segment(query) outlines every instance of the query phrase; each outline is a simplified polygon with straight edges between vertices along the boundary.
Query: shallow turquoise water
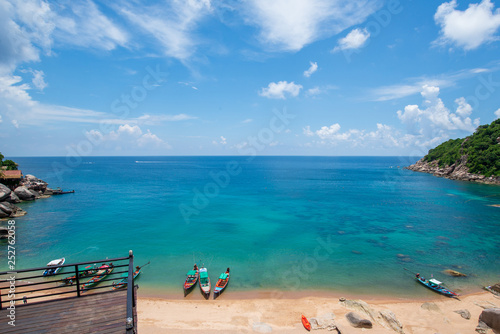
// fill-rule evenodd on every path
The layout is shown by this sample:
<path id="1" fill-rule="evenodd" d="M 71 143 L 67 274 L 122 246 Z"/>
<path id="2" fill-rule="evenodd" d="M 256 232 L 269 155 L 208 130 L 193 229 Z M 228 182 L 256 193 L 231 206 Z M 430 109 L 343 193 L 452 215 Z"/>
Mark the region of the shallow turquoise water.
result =
<path id="1" fill-rule="evenodd" d="M 291 291 L 310 289 L 408 296 L 432 294 L 412 280 L 405 268 L 444 280 L 451 289 L 466 292 L 499 280 L 500 268 L 500 209 L 490 205 L 500 203 L 500 187 L 453 181 L 397 168 L 412 163 L 417 159 L 397 157 L 201 157 L 87 157 L 68 166 L 66 158 L 15 158 L 25 174 L 33 174 L 49 182 L 50 186 L 75 189 L 76 193 L 20 204 L 29 214 L 16 220 L 17 269 L 44 266 L 50 259 L 66 256 L 68 262 L 88 261 L 102 258 L 127 256 L 129 249 L 133 249 L 138 265 L 150 261 L 138 283 L 147 290 L 181 291 L 184 275 L 194 262 L 204 263 L 213 278 L 229 266 L 232 273 L 231 290 L 277 289 Z M 449 278 L 440 273 L 446 267 L 473 275 L 468 278 Z M 7 263 L 0 263 L 0 270 L 6 270 Z M 6 255 L 5 245 L 0 253 Z"/>

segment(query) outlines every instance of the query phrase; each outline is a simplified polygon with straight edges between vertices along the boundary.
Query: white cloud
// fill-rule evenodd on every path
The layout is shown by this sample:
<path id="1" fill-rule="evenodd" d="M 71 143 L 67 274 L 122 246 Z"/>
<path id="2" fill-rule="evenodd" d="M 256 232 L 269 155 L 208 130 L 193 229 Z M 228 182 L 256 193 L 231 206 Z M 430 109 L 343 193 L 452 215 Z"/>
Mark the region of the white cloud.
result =
<path id="1" fill-rule="evenodd" d="M 243 123 L 244 124 L 253 122 L 253 119 L 248 118 L 250 119 L 245 119 L 245 120 L 240 123 Z"/>
<path id="2" fill-rule="evenodd" d="M 165 5 L 144 6 L 143 4 L 129 4 L 125 7 L 116 9 L 132 23 L 154 38 L 160 45 L 165 55 L 182 60 L 187 60 L 196 50 L 196 46 L 201 42 L 196 39 L 194 32 L 199 22 L 207 15 L 211 13 L 211 4 L 209 0 L 172 1 Z"/>
<path id="3" fill-rule="evenodd" d="M 267 88 L 262 88 L 261 92 L 259 92 L 259 95 L 269 98 L 286 99 L 285 94 L 293 97 L 297 97 L 303 87 L 302 85 L 295 84 L 293 81 L 289 83 L 286 81 L 279 81 L 278 83 L 270 82 Z"/>
<path id="4" fill-rule="evenodd" d="M 317 71 L 318 67 L 317 62 L 310 62 L 310 66 L 308 70 L 304 71 L 304 73 L 303 73 L 305 77 L 309 77 L 314 73 Z"/>
<path id="5" fill-rule="evenodd" d="M 136 122 L 140 124 L 154 125 L 158 125 L 159 123 L 166 122 L 170 122 L 183 121 L 188 120 L 197 119 L 198 117 L 185 114 L 181 113 L 182 114 L 172 115 L 153 115 L 145 114 L 135 119 L 132 119 L 128 121 L 131 122 Z"/>
<path id="6" fill-rule="evenodd" d="M 347 36 L 343 38 L 338 41 L 338 45 L 333 50 L 333 52 L 342 51 L 340 50 L 357 49 L 363 47 L 370 36 L 370 34 L 366 29 L 362 29 L 356 28 L 351 31 Z"/>
<path id="7" fill-rule="evenodd" d="M 499 109 L 494 112 L 494 113 L 496 117 L 496 119 L 499 119 L 500 117 L 500 107 Z"/>
<path id="8" fill-rule="evenodd" d="M 225 137 L 221 136 L 220 137 L 220 142 L 222 145 L 226 145 L 227 143 L 227 139 Z"/>
<path id="9" fill-rule="evenodd" d="M 500 26 L 500 9 L 494 9 L 495 5 L 489 0 L 484 0 L 477 4 L 469 4 L 468 8 L 464 11 L 457 10 L 457 0 L 443 3 L 439 6 L 434 16 L 435 22 L 441 26 L 440 37 L 435 43 L 441 45 L 448 44 L 452 44 L 467 50 L 474 49 L 485 43 L 497 40 L 499 38 L 495 34 Z"/>
<path id="10" fill-rule="evenodd" d="M 2 117 L 2 115 L 0 115 L 0 123 L 2 123 L 3 122 Z"/>
<path id="11" fill-rule="evenodd" d="M 308 89 L 306 93 L 307 96 L 313 96 L 318 95 L 322 93 L 322 90 L 318 87 L 314 87 L 309 89 Z"/>
<path id="12" fill-rule="evenodd" d="M 370 94 L 371 96 L 370 100 L 379 101 L 385 101 L 397 99 L 420 93 L 423 86 L 438 86 L 442 88 L 452 86 L 462 80 L 474 77 L 481 73 L 499 71 L 498 63 L 489 68 L 477 68 L 461 70 L 456 72 L 443 74 L 432 77 L 425 77 L 410 78 L 405 81 L 411 82 L 408 84 L 401 84 L 379 87 L 371 90 Z"/>
<path id="13" fill-rule="evenodd" d="M 272 49 L 280 51 L 298 51 L 306 45 L 322 38 L 329 37 L 342 31 L 356 24 L 362 23 L 367 17 L 375 12 L 380 6 L 380 1 L 362 0 L 341 0 L 337 1 L 321 0 L 253 0 L 245 3 L 240 12 L 246 13 L 246 22 L 258 26 L 261 30 L 259 38 L 262 43 Z"/>
<path id="14" fill-rule="evenodd" d="M 19 124 L 17 120 L 14 119 L 10 122 L 12 123 L 14 127 L 18 129 L 19 128 Z"/>
<path id="15" fill-rule="evenodd" d="M 440 88 L 426 85 L 422 89 L 421 94 L 424 99 L 424 105 L 427 108 L 421 108 L 416 105 L 409 105 L 404 108 L 404 111 L 398 110 L 397 113 L 398 117 L 407 128 L 411 134 L 423 133 L 421 131 L 433 131 L 439 133 L 458 130 L 473 132 L 479 124 L 479 119 L 472 120 L 468 117 L 472 111 L 471 106 L 466 102 L 464 98 L 459 98 L 454 101 L 458 104 L 456 112 L 454 113 L 444 106 L 443 101 L 438 97 Z"/>
<path id="16" fill-rule="evenodd" d="M 361 147 L 377 149 L 382 148 L 396 148 L 419 147 L 424 152 L 453 136 L 467 132 L 471 134 L 479 124 L 479 119 L 471 120 L 472 107 L 462 97 L 455 100 L 457 107 L 456 111 L 452 112 L 445 107 L 439 96 L 439 88 L 434 86 L 423 86 L 421 92 L 423 99 L 423 108 L 416 105 L 408 105 L 402 110 L 397 111 L 397 115 L 402 124 L 406 126 L 406 133 L 387 125 L 378 123 L 375 131 L 368 131 L 360 129 L 352 129 L 342 132 L 340 124 L 336 123 L 329 126 L 324 126 L 313 132 L 308 125 L 303 130 L 303 134 L 309 137 L 318 137 L 320 141 L 314 142 L 319 145 L 331 144 L 335 145 L 339 143 L 349 144 L 353 147 Z M 496 113 L 500 117 L 500 109 Z"/>
<path id="17" fill-rule="evenodd" d="M 138 125 L 125 124 L 118 127 L 118 129 L 107 134 L 103 134 L 99 131 L 94 129 L 86 132 L 85 134 L 87 138 L 91 138 L 93 143 L 99 144 L 110 145 L 114 146 L 115 148 L 125 146 L 130 150 L 138 148 L 144 149 L 153 148 L 159 148 L 168 149 L 172 147 L 169 144 L 165 142 L 156 135 L 152 133 L 148 128 L 145 134 Z"/>
<path id="18" fill-rule="evenodd" d="M 89 0 L 82 2 L 68 2 L 68 7 L 62 7 L 58 14 L 54 19 L 57 28 L 54 33 L 58 42 L 62 42 L 73 45 L 89 48 L 112 50 L 119 46 L 125 46 L 129 38 L 128 33 L 113 22 L 101 12 L 94 2 Z"/>
<path id="19" fill-rule="evenodd" d="M 38 89 L 42 91 L 43 90 L 47 87 L 47 83 L 44 80 L 44 72 L 42 71 L 37 70 L 33 70 L 33 77 L 32 82 L 34 86 Z"/>

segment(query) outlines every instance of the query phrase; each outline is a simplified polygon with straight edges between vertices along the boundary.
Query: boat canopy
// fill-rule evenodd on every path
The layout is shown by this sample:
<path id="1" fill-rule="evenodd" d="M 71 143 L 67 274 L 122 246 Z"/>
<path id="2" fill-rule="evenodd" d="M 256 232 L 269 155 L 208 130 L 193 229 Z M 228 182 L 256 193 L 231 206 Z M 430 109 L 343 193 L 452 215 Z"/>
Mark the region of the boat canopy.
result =
<path id="1" fill-rule="evenodd" d="M 430 279 L 429 282 L 434 284 L 439 285 L 443 283 L 435 279 Z"/>
<path id="2" fill-rule="evenodd" d="M 219 277 L 219 279 L 225 280 L 226 278 L 227 280 L 228 274 L 226 273 L 222 273 Z"/>
<path id="3" fill-rule="evenodd" d="M 192 270 L 188 271 L 187 275 L 189 276 L 193 276 L 196 275 L 196 271 L 195 270 Z"/>
<path id="4" fill-rule="evenodd" d="M 208 273 L 205 271 L 200 273 L 200 278 L 208 278 Z"/>
<path id="5" fill-rule="evenodd" d="M 60 259 L 58 259 L 50 261 L 47 265 L 48 266 L 54 266 L 60 264 L 62 264 L 60 263 L 64 260 L 62 258 Z"/>

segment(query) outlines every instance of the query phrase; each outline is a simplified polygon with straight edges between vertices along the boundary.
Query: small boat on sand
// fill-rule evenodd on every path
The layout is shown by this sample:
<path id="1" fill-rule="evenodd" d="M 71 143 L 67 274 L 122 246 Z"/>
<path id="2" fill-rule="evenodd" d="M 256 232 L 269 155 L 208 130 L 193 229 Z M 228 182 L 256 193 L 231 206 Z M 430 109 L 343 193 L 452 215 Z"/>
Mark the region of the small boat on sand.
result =
<path id="1" fill-rule="evenodd" d="M 184 290 L 184 296 L 186 296 L 189 292 L 196 284 L 199 278 L 199 270 L 196 264 L 195 264 L 193 269 L 189 271 L 186 275 L 187 276 L 183 286 Z"/>
<path id="2" fill-rule="evenodd" d="M 202 293 L 206 299 L 208 299 L 210 295 L 211 287 L 210 283 L 210 279 L 206 268 L 203 267 L 199 269 L 199 285 Z"/>
<path id="3" fill-rule="evenodd" d="M 57 273 L 63 268 L 59 267 L 65 263 L 65 259 L 64 257 L 62 258 L 53 260 L 48 263 L 46 265 L 54 268 L 50 268 L 46 269 L 43 273 L 43 276 L 49 276 L 57 274 Z"/>
<path id="4" fill-rule="evenodd" d="M 113 271 L 114 267 L 111 263 L 109 265 L 105 264 L 99 267 L 97 272 L 94 276 L 81 286 L 81 290 L 83 291 L 87 290 L 91 287 L 96 285 L 100 282 Z"/>
<path id="5" fill-rule="evenodd" d="M 307 318 L 303 315 L 301 317 L 302 323 L 305 329 L 309 331 L 311 330 L 311 325 Z"/>
<path id="6" fill-rule="evenodd" d="M 428 280 L 427 280 L 423 277 L 422 277 L 417 272 L 416 277 L 415 277 L 417 281 L 430 289 L 434 291 L 442 294 L 449 297 L 456 297 L 460 296 L 458 294 L 447 289 L 441 285 L 443 283 L 433 278 Z"/>
<path id="7" fill-rule="evenodd" d="M 226 272 L 225 272 L 220 275 L 218 280 L 214 288 L 214 299 L 215 299 L 219 296 L 227 286 L 229 282 L 230 274 L 230 268 L 227 268 Z"/>

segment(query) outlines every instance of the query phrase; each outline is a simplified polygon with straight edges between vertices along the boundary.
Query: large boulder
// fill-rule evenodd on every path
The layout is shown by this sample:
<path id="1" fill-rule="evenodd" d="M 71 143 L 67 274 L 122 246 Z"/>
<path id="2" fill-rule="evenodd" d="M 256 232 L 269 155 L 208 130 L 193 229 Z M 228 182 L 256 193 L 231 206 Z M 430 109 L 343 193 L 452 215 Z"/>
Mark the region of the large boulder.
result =
<path id="1" fill-rule="evenodd" d="M 20 203 L 21 201 L 17 195 L 12 191 L 10 194 L 10 196 L 4 200 L 10 203 L 15 204 Z"/>
<path id="2" fill-rule="evenodd" d="M 335 330 L 337 327 L 335 323 L 335 317 L 334 313 L 327 313 L 318 317 L 309 319 L 311 325 L 311 329 L 314 330 L 322 329 Z"/>
<path id="3" fill-rule="evenodd" d="M 7 213 L 2 210 L 0 210 L 0 219 L 5 218 L 11 217 L 9 216 L 11 215 Z"/>
<path id="4" fill-rule="evenodd" d="M 479 321 L 481 321 L 489 327 L 495 331 L 499 332 L 500 330 L 500 308 L 491 308 L 489 309 L 484 309 L 481 314 L 479 318 Z"/>
<path id="5" fill-rule="evenodd" d="M 397 332 L 401 334 L 404 334 L 403 326 L 400 321 L 396 318 L 396 316 L 392 311 L 388 310 L 383 310 L 379 312 L 379 313 L 381 317 L 390 328 Z"/>
<path id="6" fill-rule="evenodd" d="M 0 202 L 0 211 L 2 211 L 6 213 L 9 217 L 13 212 L 13 210 L 10 206 L 8 202 Z"/>
<path id="7" fill-rule="evenodd" d="M 22 200 L 27 201 L 31 201 L 35 199 L 36 198 L 35 196 L 27 187 L 23 186 L 18 186 L 14 191 L 15 194 Z"/>
<path id="8" fill-rule="evenodd" d="M 364 319 L 359 315 L 353 312 L 348 312 L 345 316 L 351 325 L 356 328 L 372 328 L 372 326 L 373 326 L 371 321 L 367 319 Z"/>
<path id="9" fill-rule="evenodd" d="M 367 315 L 373 320 L 375 320 L 377 316 L 376 312 L 365 302 L 362 300 L 346 300 L 342 298 L 340 301 L 340 304 L 349 309 L 361 312 Z"/>
<path id="10" fill-rule="evenodd" d="M 3 201 L 10 196 L 11 192 L 11 191 L 8 187 L 3 184 L 0 183 L 0 202 Z"/>

